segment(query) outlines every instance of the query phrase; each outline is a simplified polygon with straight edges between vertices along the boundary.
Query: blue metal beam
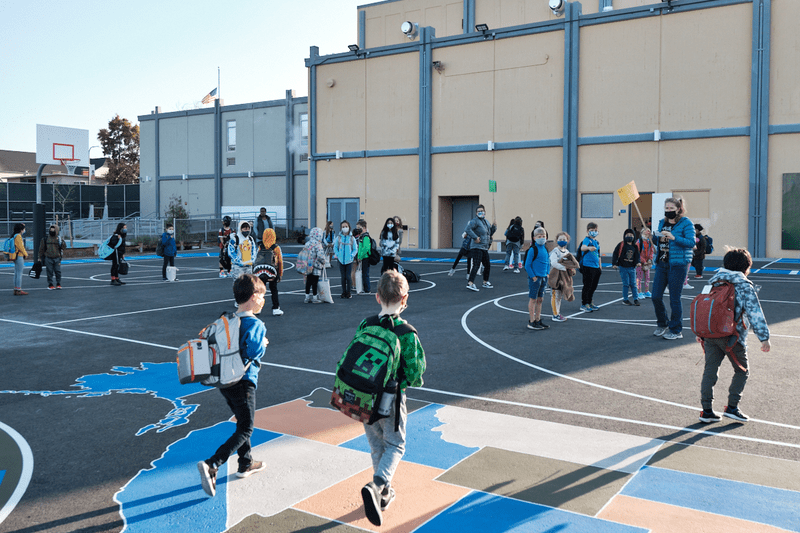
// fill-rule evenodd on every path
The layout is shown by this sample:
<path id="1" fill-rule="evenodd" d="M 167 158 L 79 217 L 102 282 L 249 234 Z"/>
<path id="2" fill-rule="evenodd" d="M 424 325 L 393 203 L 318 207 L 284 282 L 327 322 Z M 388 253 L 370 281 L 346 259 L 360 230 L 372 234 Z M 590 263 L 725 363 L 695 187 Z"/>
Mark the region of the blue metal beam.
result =
<path id="1" fill-rule="evenodd" d="M 310 47 L 309 74 L 309 95 L 308 99 L 309 127 L 309 150 L 311 154 L 316 154 L 316 107 L 317 103 L 316 98 L 317 72 L 316 62 L 319 60 L 319 48 L 315 46 Z M 314 227 L 316 224 L 317 211 L 316 206 L 317 201 L 316 170 L 316 161 L 315 157 L 310 157 L 308 163 L 309 171 L 309 202 L 308 223 L 309 227 Z"/>
<path id="2" fill-rule="evenodd" d="M 766 234 L 769 134 L 770 30 L 771 0 L 754 0 L 753 5 L 751 95 L 750 156 L 748 246 L 753 257 L 766 257 Z"/>

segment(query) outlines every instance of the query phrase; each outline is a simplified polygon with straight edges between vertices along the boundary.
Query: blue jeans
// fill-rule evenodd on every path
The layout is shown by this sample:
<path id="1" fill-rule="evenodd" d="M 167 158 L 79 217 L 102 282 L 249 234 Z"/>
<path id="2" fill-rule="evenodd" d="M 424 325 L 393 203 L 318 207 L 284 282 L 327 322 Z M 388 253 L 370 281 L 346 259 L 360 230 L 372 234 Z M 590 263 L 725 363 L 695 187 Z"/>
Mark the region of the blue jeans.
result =
<path id="1" fill-rule="evenodd" d="M 250 438 L 253 432 L 256 401 L 256 386 L 248 380 L 242 379 L 233 386 L 219 389 L 236 418 L 236 429 L 233 435 L 221 446 L 207 462 L 212 468 L 219 468 L 234 452 L 238 452 L 238 459 L 239 471 L 246 470 L 252 463 Z"/>
<path id="2" fill-rule="evenodd" d="M 628 291 L 630 290 L 635 300 L 638 300 L 638 292 L 636 288 L 636 274 L 635 267 L 623 267 L 619 266 L 619 271 L 622 282 L 622 294 L 624 300 L 628 300 Z"/>
<path id="3" fill-rule="evenodd" d="M 504 265 L 516 266 L 521 262 L 520 257 L 520 244 L 516 242 L 506 241 L 506 254 L 504 262 Z"/>
<path id="4" fill-rule="evenodd" d="M 682 329 L 682 308 L 681 295 L 687 271 L 687 264 L 668 264 L 660 261 L 655 267 L 655 273 L 652 292 L 652 300 L 657 320 L 658 327 L 668 327 L 672 333 L 680 333 Z M 671 314 L 668 321 L 663 300 L 664 289 L 669 286 L 669 294 Z"/>
<path id="5" fill-rule="evenodd" d="M 22 280 L 24 265 L 24 257 L 18 254 L 14 262 L 14 285 L 15 289 L 20 289 L 22 288 L 21 284 Z"/>

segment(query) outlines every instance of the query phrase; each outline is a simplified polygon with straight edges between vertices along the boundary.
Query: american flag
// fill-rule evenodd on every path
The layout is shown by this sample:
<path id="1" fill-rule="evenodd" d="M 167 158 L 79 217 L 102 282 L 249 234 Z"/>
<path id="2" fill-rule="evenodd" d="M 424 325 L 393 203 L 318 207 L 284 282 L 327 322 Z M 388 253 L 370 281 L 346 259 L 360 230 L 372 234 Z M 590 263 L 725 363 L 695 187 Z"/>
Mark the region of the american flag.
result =
<path id="1" fill-rule="evenodd" d="M 207 104 L 211 102 L 216 99 L 217 88 L 215 88 L 209 92 L 202 100 L 202 104 Z"/>

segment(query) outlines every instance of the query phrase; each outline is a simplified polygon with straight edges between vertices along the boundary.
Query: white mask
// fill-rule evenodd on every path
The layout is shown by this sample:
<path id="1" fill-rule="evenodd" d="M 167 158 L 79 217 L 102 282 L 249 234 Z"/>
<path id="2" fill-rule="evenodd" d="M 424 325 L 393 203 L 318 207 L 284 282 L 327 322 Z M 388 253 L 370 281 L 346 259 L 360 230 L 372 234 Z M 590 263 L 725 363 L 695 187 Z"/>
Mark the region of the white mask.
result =
<path id="1" fill-rule="evenodd" d="M 387 228 L 392 229 L 394 226 L 394 224 L 390 223 L 389 222 L 386 226 Z"/>
<path id="2" fill-rule="evenodd" d="M 350 228 L 348 227 L 342 227 L 341 231 L 342 231 L 343 234 L 348 234 L 350 230 Z"/>
<path id="3" fill-rule="evenodd" d="M 174 234 L 174 229 L 169 229 L 168 228 L 167 233 L 172 234 Z"/>

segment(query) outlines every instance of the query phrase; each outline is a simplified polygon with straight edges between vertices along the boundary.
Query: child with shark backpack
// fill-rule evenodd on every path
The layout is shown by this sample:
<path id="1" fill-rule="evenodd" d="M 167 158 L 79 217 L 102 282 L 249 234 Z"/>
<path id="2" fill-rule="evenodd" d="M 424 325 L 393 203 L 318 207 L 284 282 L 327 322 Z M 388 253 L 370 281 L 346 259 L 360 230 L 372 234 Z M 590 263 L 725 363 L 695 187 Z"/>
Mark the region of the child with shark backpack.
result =
<path id="1" fill-rule="evenodd" d="M 362 421 L 370 447 L 374 471 L 373 480 L 360 489 L 366 515 L 371 524 L 380 526 L 383 522 L 383 514 L 395 498 L 395 492 L 391 485 L 392 478 L 405 452 L 407 412 L 405 391 L 407 387 L 420 387 L 423 383 L 422 376 L 426 367 L 425 354 L 414 328 L 398 316 L 408 307 L 408 283 L 405 277 L 394 270 L 387 270 L 378 281 L 376 299 L 381 308 L 380 313 L 362 321 L 353 340 L 338 364 L 331 404 L 348 416 Z M 377 391 L 371 397 L 356 386 L 348 385 L 358 382 Z"/>

